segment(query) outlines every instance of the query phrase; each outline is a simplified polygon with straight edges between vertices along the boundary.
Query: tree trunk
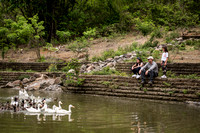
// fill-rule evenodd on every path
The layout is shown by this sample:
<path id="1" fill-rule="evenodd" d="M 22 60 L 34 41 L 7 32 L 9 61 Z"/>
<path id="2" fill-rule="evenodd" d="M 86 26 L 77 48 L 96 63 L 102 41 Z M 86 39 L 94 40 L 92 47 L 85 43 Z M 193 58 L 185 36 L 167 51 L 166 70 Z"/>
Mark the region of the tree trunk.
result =
<path id="1" fill-rule="evenodd" d="M 36 41 L 37 46 L 36 51 L 37 58 L 40 59 L 41 58 L 40 51 L 39 43 L 40 42 Z"/>

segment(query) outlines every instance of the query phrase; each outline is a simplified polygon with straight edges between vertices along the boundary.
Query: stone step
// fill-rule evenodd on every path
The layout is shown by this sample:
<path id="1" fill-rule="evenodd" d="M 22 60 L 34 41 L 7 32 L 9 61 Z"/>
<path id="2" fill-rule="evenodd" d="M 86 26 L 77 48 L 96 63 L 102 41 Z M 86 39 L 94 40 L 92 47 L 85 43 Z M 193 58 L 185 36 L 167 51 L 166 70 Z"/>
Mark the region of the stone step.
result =
<path id="1" fill-rule="evenodd" d="M 184 101 L 188 99 L 192 99 L 199 100 L 199 97 L 197 95 L 191 94 L 184 94 L 172 93 L 174 94 L 159 92 L 141 91 L 132 91 L 118 90 L 111 90 L 107 91 L 104 87 L 104 89 L 94 88 L 92 90 L 89 88 L 76 88 L 72 87 L 67 89 L 69 92 L 69 90 L 73 92 L 73 91 L 77 93 L 92 94 L 103 95 L 116 96 L 127 97 L 134 96 L 134 98 L 142 98 L 155 99 L 164 100 L 168 100 L 170 99 L 174 101 L 175 100 L 179 99 L 179 101 Z"/>

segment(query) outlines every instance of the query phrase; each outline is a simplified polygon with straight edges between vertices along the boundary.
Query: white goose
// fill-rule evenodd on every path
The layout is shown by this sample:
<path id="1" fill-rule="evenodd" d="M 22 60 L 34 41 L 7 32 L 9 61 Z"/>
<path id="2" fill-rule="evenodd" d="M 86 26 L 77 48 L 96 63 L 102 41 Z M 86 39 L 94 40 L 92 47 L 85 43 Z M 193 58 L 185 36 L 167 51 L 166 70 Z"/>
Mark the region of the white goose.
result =
<path id="1" fill-rule="evenodd" d="M 57 110 L 62 109 L 61 105 L 62 103 L 60 100 L 58 103 L 58 108 L 55 104 L 54 106 L 56 111 Z"/>
<path id="2" fill-rule="evenodd" d="M 53 109 L 47 107 L 46 101 L 44 99 L 44 105 L 42 109 L 44 109 L 44 112 L 47 113 L 55 113 L 56 111 L 55 110 L 55 106 L 54 104 Z"/>
<path id="3" fill-rule="evenodd" d="M 61 114 L 70 114 L 71 112 L 71 108 L 76 108 L 74 106 L 70 104 L 69 106 L 69 110 L 68 111 L 66 110 L 61 108 L 61 109 L 56 108 L 56 113 Z"/>
<path id="4" fill-rule="evenodd" d="M 29 112 L 36 113 L 42 112 L 41 111 L 40 106 L 42 105 L 40 104 L 38 104 L 38 108 L 36 109 L 32 107 L 28 108 L 25 109 Z"/>

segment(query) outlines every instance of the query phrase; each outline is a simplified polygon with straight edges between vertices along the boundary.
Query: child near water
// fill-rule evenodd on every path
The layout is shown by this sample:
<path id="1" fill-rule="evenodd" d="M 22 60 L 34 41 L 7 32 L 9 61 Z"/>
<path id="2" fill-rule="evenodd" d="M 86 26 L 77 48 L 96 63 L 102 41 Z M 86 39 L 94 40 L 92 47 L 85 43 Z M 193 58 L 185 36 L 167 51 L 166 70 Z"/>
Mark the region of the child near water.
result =
<path id="1" fill-rule="evenodd" d="M 161 78 L 167 78 L 166 74 L 167 70 L 167 64 L 169 56 L 167 46 L 163 45 L 162 49 L 163 51 L 161 60 L 161 64 L 163 73 L 163 77 L 162 75 Z"/>

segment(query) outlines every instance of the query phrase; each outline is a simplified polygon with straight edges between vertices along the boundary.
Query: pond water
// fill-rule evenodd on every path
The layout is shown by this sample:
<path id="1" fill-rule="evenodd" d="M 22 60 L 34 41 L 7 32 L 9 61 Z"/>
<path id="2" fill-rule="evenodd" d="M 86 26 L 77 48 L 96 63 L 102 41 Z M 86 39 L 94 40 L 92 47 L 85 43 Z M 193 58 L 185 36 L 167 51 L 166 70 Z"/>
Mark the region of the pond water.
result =
<path id="1" fill-rule="evenodd" d="M 27 92 L 30 94 L 32 93 L 37 96 L 46 97 L 52 97 L 57 98 L 63 102 L 62 108 L 68 109 L 68 105 L 71 104 L 75 106 L 75 109 L 72 109 L 72 114 L 63 116 L 54 115 L 36 114 L 27 114 L 27 112 L 0 112 L 0 133 L 26 133 L 30 132 L 47 133 L 55 132 L 70 133 L 76 132 L 79 133 L 144 133 L 152 133 L 156 132 L 163 133 L 200 133 L 200 108 L 183 104 L 174 104 L 166 102 L 146 101 L 148 100 L 129 99 L 112 97 L 98 96 L 94 96 L 73 94 L 61 93 L 57 93 L 49 92 L 51 93 L 37 92 Z M 0 102 L 4 102 L 10 99 L 10 97 L 18 94 L 18 91 L 14 90 L 4 89 L 0 89 Z M 54 104 L 58 105 L 55 101 L 48 104 L 50 107 Z"/>

